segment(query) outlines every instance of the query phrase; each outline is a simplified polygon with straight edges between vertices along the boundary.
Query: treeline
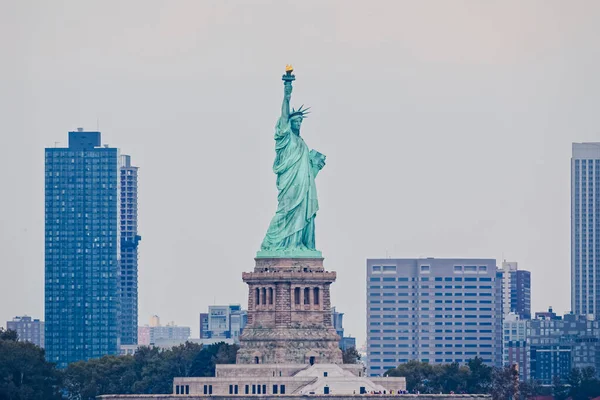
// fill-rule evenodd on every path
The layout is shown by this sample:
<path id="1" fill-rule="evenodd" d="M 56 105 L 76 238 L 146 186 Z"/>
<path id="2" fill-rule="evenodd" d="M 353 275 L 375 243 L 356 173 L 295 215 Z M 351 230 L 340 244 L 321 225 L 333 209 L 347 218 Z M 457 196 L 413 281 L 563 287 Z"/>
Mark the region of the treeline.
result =
<path id="1" fill-rule="evenodd" d="M 478 357 L 461 366 L 457 363 L 432 365 L 424 362 L 410 361 L 386 372 L 385 376 L 395 376 L 406 377 L 408 392 L 425 394 L 448 393 L 490 394 L 494 400 L 519 399 L 523 400 L 539 396 L 553 396 L 555 400 L 564 400 L 568 398 L 575 400 L 588 400 L 600 396 L 600 381 L 594 368 L 573 369 L 566 380 L 555 378 L 552 386 L 543 386 L 537 381 L 520 382 L 517 369 L 513 366 L 501 368 L 493 368 L 486 365 Z"/>
<path id="2" fill-rule="evenodd" d="M 166 350 L 148 347 L 140 347 L 134 356 L 107 356 L 97 359 L 72 363 L 64 370 L 57 369 L 54 364 L 46 361 L 44 350 L 30 343 L 17 341 L 17 333 L 0 329 L 0 400 L 48 400 L 61 399 L 65 396 L 72 399 L 89 400 L 103 394 L 168 394 L 173 392 L 172 386 L 174 377 L 193 377 L 214 376 L 216 364 L 234 364 L 238 346 L 222 343 L 204 346 L 188 342 L 182 345 Z"/>

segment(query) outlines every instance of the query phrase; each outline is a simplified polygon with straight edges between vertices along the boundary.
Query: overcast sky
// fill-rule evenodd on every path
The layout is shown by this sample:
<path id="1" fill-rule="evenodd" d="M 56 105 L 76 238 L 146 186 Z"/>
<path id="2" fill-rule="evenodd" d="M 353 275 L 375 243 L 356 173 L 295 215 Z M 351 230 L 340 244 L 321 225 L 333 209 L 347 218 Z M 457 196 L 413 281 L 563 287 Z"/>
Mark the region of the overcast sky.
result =
<path id="1" fill-rule="evenodd" d="M 44 147 L 66 146 L 68 131 L 81 127 L 94 131 L 99 123 L 103 142 L 119 148 L 140 168 L 139 203 L 140 258 L 139 263 L 139 305 L 140 325 L 156 313 L 165 321 L 192 326 L 192 336 L 199 336 L 199 315 L 212 303 L 247 303 L 247 290 L 241 279 L 242 272 L 254 269 L 254 257 L 276 207 L 273 128 L 279 114 L 283 91 L 281 77 L 286 63 L 293 63 L 297 76 L 291 105 L 312 105 L 312 112 L 301 128 L 307 144 L 327 156 L 327 165 L 316 180 L 321 209 L 316 219 L 317 247 L 324 253 L 326 269 L 337 271 L 339 280 L 332 286 L 332 303 L 345 314 L 346 333 L 365 340 L 365 259 L 369 257 L 475 257 L 513 260 L 532 272 L 533 309 L 539 311 L 551 305 L 561 313 L 570 310 L 570 154 L 572 141 L 600 141 L 600 2 L 594 1 L 253 1 L 16 1 L 0 0 L 0 130 L 2 150 L 0 161 L 0 326 L 17 314 L 44 318 Z"/>

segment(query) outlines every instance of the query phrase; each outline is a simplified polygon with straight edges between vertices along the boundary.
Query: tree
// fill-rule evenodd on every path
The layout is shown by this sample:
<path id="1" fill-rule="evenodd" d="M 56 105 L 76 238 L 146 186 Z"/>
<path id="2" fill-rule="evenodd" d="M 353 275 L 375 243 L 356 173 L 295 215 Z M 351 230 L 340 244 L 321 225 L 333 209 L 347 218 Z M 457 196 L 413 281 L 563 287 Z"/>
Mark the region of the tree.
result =
<path id="1" fill-rule="evenodd" d="M 387 376 L 405 377 L 406 379 L 407 391 L 414 393 L 416 392 L 425 393 L 433 393 L 435 388 L 431 385 L 434 374 L 433 366 L 426 362 L 422 362 L 414 360 L 411 360 L 406 363 L 400 365 L 396 368 L 387 371 L 384 375 Z"/>
<path id="2" fill-rule="evenodd" d="M 554 376 L 552 380 L 552 394 L 555 400 L 564 400 L 568 398 L 569 396 L 569 388 L 563 381 L 559 376 Z"/>
<path id="3" fill-rule="evenodd" d="M 361 361 L 361 356 L 355 347 L 348 347 L 348 348 L 342 351 L 342 355 L 343 363 L 346 364 L 357 364 Z"/>
<path id="4" fill-rule="evenodd" d="M 491 394 L 493 400 L 500 400 L 515 399 L 519 392 L 519 374 L 514 364 L 503 368 L 494 369 L 492 377 Z"/>
<path id="5" fill-rule="evenodd" d="M 12 330 L 5 330 L 4 328 L 0 327 L 0 340 L 17 341 L 18 339 L 18 335 L 16 331 Z"/>
<path id="6" fill-rule="evenodd" d="M 574 400 L 586 400 L 600 396 L 600 382 L 597 378 L 595 368 L 591 367 L 587 367 L 582 369 L 574 368 L 569 375 L 568 382 L 570 386 L 569 393 L 570 397 Z"/>
<path id="7" fill-rule="evenodd" d="M 135 361 L 132 356 L 106 356 L 101 358 L 84 361 L 75 362 L 68 365 L 64 372 L 64 388 L 70 399 L 87 400 L 95 399 L 97 396 L 105 394 L 130 394 L 136 379 L 136 375 L 133 366 Z"/>
<path id="8" fill-rule="evenodd" d="M 489 366 L 483 363 L 482 359 L 476 356 L 475 358 L 468 360 L 466 364 L 469 370 L 469 374 L 467 375 L 466 382 L 465 392 L 473 394 L 486 394 L 490 392 L 492 381 L 492 375 L 493 369 Z"/>
<path id="9" fill-rule="evenodd" d="M 60 374 L 52 363 L 46 362 L 44 350 L 29 342 L 18 342 L 15 331 L 5 331 L 0 328 L 0 399 L 17 400 L 41 399 L 46 400 L 60 399 Z"/>

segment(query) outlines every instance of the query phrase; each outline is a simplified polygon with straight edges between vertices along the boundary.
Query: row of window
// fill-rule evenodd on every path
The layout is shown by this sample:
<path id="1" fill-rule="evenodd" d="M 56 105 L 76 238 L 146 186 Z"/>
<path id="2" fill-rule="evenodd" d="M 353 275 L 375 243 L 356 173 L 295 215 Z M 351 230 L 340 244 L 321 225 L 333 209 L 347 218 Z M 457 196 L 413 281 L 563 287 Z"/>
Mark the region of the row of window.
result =
<path id="1" fill-rule="evenodd" d="M 267 394 L 267 385 L 263 384 L 251 384 L 253 385 L 246 384 L 244 387 L 244 394 Z M 285 394 L 286 390 L 285 385 L 272 384 L 272 392 L 269 394 Z M 239 384 L 229 384 L 229 394 L 239 394 Z M 212 395 L 212 385 L 204 385 L 203 389 L 204 395 Z M 175 393 L 178 394 L 189 394 L 189 390 L 184 393 Z"/>
<path id="2" fill-rule="evenodd" d="M 436 277 L 430 280 L 430 278 L 428 277 L 415 278 L 401 277 L 397 278 L 393 277 L 370 277 L 370 282 L 392 282 L 396 281 L 403 282 L 410 282 L 419 281 L 425 282 L 432 281 L 439 282 L 444 281 L 449 282 L 453 281 L 458 282 L 474 282 L 478 281 L 483 282 L 491 282 L 493 279 L 489 277 Z"/>
<path id="3" fill-rule="evenodd" d="M 460 265 L 456 265 L 452 267 L 454 272 L 487 272 L 488 268 L 485 266 L 465 265 L 465 266 Z M 397 266 L 375 266 L 375 265 L 370 268 L 373 273 L 393 273 L 397 272 Z M 420 265 L 420 273 L 431 273 L 431 265 Z"/>
<path id="4" fill-rule="evenodd" d="M 433 285 L 435 286 L 429 285 L 414 286 L 402 285 L 397 286 L 393 285 L 369 285 L 369 289 L 464 289 L 490 289 L 493 287 L 489 285 L 483 285 L 479 286 L 475 285 Z"/>

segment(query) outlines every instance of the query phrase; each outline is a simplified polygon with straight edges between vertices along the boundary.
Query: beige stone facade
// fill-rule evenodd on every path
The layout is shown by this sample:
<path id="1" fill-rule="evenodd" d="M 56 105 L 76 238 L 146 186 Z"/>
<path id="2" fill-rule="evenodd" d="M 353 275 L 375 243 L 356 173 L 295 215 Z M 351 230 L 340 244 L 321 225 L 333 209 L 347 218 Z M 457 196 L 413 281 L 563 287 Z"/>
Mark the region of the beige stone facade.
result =
<path id="1" fill-rule="evenodd" d="M 331 316 L 330 285 L 336 280 L 336 273 L 325 271 L 322 259 L 282 258 L 257 258 L 253 272 L 243 273 L 243 280 L 249 286 L 248 305 L 248 322 L 241 336 L 241 342 L 237 357 L 237 364 L 296 364 L 325 363 L 342 364 L 342 358 L 339 343 L 340 339 L 332 325 Z"/>

